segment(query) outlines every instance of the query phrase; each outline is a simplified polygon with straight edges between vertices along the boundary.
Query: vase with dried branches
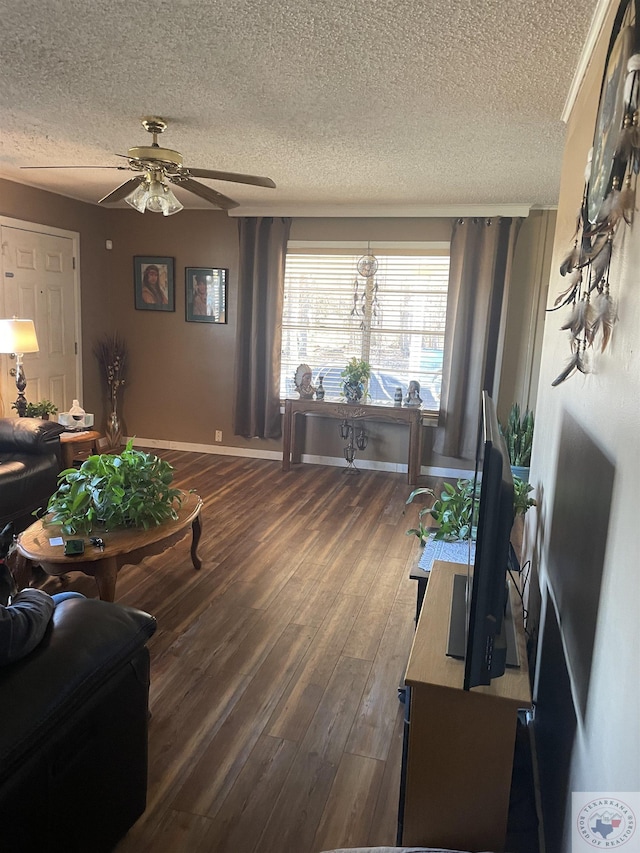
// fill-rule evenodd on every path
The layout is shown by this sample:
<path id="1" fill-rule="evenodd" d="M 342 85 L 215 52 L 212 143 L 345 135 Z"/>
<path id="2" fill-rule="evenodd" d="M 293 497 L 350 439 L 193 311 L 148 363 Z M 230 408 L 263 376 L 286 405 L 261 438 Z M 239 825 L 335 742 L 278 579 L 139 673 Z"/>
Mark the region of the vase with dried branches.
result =
<path id="1" fill-rule="evenodd" d="M 125 384 L 127 367 L 127 352 L 125 342 L 117 333 L 104 335 L 96 344 L 94 352 L 98 360 L 102 375 L 106 382 L 108 394 L 108 410 L 105 434 L 110 450 L 119 450 L 122 444 L 122 427 L 118 410 L 119 397 Z"/>

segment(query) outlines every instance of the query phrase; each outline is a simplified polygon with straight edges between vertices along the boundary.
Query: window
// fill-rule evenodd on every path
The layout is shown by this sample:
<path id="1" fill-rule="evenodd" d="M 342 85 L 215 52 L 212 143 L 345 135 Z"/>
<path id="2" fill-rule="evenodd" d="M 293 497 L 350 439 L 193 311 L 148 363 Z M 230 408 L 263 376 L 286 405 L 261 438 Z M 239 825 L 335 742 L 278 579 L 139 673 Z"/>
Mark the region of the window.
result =
<path id="1" fill-rule="evenodd" d="M 372 369 L 369 390 L 372 402 L 392 402 L 397 386 L 405 393 L 410 379 L 419 380 L 424 410 L 439 409 L 449 266 L 449 256 L 444 254 L 420 255 L 383 254 L 372 250 L 379 264 L 375 277 L 364 278 L 357 273 L 357 263 L 363 252 L 348 254 L 288 253 L 286 258 L 280 397 L 295 396 L 294 374 L 299 363 L 308 363 L 312 368 L 314 385 L 322 374 L 327 399 L 340 399 L 342 381 L 340 373 L 353 356 L 369 361 Z"/>

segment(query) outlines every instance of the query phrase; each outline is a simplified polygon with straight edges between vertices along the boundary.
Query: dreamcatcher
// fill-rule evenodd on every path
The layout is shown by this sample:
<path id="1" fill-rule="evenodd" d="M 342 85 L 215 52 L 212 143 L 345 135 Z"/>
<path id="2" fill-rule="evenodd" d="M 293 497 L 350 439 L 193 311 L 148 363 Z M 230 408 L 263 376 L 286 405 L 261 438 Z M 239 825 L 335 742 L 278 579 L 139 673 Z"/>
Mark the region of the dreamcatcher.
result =
<path id="1" fill-rule="evenodd" d="M 618 318 L 615 303 L 610 291 L 610 267 L 615 234 L 620 223 L 631 224 L 635 208 L 637 176 L 640 169 L 640 129 L 639 125 L 640 93 L 640 54 L 638 50 L 636 26 L 638 0 L 622 0 L 613 28 L 602 86 L 594 142 L 585 173 L 585 186 L 572 246 L 560 267 L 561 274 L 569 283 L 556 299 L 550 312 L 569 306 L 570 314 L 561 329 L 570 332 L 571 359 L 551 385 L 557 386 L 576 372 L 587 373 L 591 371 L 589 354 L 593 350 L 605 351 Z"/>
<path id="2" fill-rule="evenodd" d="M 379 266 L 377 258 L 371 254 L 370 244 L 368 244 L 367 254 L 363 255 L 357 262 L 357 273 L 365 280 L 360 291 L 360 281 L 357 275 L 354 280 L 353 306 L 350 313 L 351 316 L 361 316 L 360 328 L 365 330 L 366 324 L 367 302 L 367 290 L 371 289 L 371 318 L 377 318 L 379 309 L 378 292 L 378 284 L 375 276 Z"/>

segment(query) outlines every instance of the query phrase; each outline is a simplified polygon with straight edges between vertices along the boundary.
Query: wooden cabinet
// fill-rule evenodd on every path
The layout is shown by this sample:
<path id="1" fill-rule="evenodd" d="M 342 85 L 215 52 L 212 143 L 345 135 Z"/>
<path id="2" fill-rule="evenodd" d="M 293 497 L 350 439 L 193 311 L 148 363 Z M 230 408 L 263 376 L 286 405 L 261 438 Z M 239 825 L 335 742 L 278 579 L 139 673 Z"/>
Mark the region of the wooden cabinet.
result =
<path id="1" fill-rule="evenodd" d="M 463 662 L 446 656 L 450 606 L 454 574 L 466 574 L 466 566 L 436 561 L 432 569 L 406 673 L 409 706 L 406 730 L 400 815 L 401 841 L 403 845 L 420 845 L 474 851 L 500 851 L 504 848 L 518 709 L 531 707 L 531 700 L 521 608 L 515 590 L 511 589 L 511 603 L 515 618 L 520 667 L 509 670 L 489 686 L 463 691 Z"/>

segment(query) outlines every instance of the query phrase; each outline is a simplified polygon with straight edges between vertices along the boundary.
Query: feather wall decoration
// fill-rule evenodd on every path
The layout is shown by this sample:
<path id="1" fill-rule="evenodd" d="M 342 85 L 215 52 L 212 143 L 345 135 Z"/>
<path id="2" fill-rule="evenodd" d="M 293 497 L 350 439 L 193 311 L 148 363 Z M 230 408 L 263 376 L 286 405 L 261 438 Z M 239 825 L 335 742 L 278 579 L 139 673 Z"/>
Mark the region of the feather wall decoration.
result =
<path id="1" fill-rule="evenodd" d="M 567 363 L 565 367 L 555 380 L 551 384 L 555 388 L 577 371 L 587 374 L 589 370 L 584 359 L 584 355 L 578 347 Z"/>
<path id="2" fill-rule="evenodd" d="M 610 108 L 604 100 L 614 98 L 615 93 L 610 91 L 612 72 L 605 71 L 593 148 L 589 153 L 585 176 L 585 183 L 576 231 L 572 238 L 572 244 L 560 265 L 560 275 L 569 278 L 548 312 L 568 308 L 569 314 L 560 329 L 568 334 L 571 357 L 551 385 L 556 387 L 578 372 L 585 374 L 591 371 L 589 353 L 594 349 L 604 352 L 609 345 L 618 317 L 615 302 L 610 293 L 610 272 L 617 228 L 632 225 L 636 206 L 636 187 L 640 166 L 640 43 L 638 23 L 640 0 L 621 0 L 611 38 L 608 58 L 617 53 L 615 61 L 627 64 L 623 80 L 623 110 L 619 126 L 610 125 Z M 615 140 L 614 157 L 603 143 L 607 136 Z"/>
<path id="3" fill-rule="evenodd" d="M 612 234 L 608 233 L 606 243 L 590 263 L 588 285 L 588 292 L 590 293 L 596 288 L 600 289 L 600 285 L 608 275 L 611 260 L 612 250 Z"/>
<path id="4" fill-rule="evenodd" d="M 577 341 L 584 335 L 589 343 L 592 335 L 591 329 L 593 318 L 593 310 L 588 298 L 583 298 L 575 303 L 570 316 L 563 326 L 560 326 L 561 330 L 569 330 L 573 338 Z"/>
<path id="5" fill-rule="evenodd" d="M 600 348 L 603 353 L 611 337 L 613 328 L 617 320 L 617 313 L 615 305 L 608 292 L 603 292 L 597 294 L 593 301 L 591 325 L 592 340 L 598 335 L 601 340 Z"/>
<path id="6" fill-rule="evenodd" d="M 582 283 L 582 269 L 578 268 L 570 278 L 568 287 L 557 296 L 554 304 L 554 308 L 548 310 L 557 310 L 562 307 L 575 300 L 576 294 Z"/>
<path id="7" fill-rule="evenodd" d="M 581 256 L 580 250 L 578 249 L 577 240 L 576 240 L 573 247 L 563 261 L 560 267 L 560 273 L 563 277 L 577 268 L 580 262 Z"/>

